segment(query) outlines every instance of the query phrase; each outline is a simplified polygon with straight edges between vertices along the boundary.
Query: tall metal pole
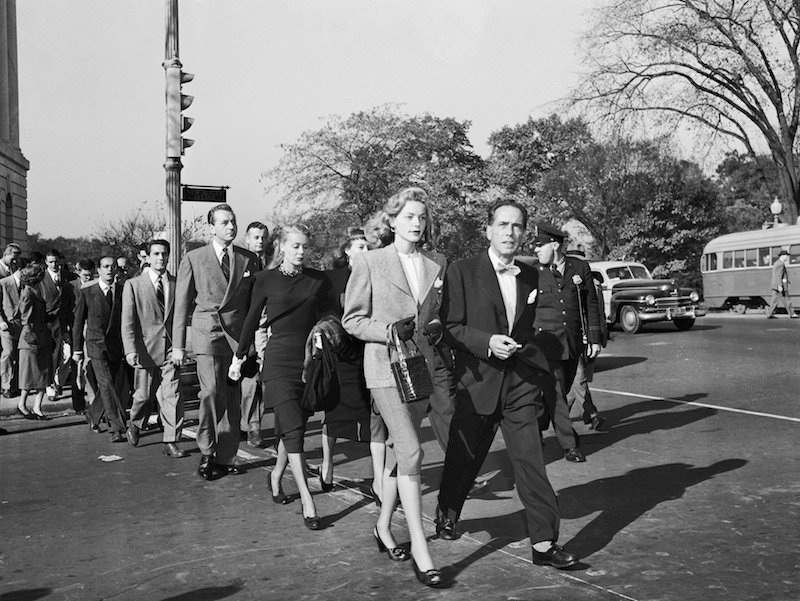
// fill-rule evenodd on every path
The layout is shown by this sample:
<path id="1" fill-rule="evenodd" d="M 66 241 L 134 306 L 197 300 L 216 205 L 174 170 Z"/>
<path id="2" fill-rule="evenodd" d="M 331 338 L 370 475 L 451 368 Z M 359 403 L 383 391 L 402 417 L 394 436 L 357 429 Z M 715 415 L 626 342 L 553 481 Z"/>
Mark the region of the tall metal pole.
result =
<path id="1" fill-rule="evenodd" d="M 172 274 L 176 275 L 182 250 L 181 245 L 181 232 L 182 226 L 180 196 L 182 163 L 180 157 L 171 157 L 167 156 L 165 162 L 167 213 L 166 225 L 167 239 L 171 247 L 168 269 Z M 182 67 L 179 58 L 179 33 L 178 0 L 165 0 L 166 16 L 165 59 L 163 65 L 166 75 L 168 67 Z"/>

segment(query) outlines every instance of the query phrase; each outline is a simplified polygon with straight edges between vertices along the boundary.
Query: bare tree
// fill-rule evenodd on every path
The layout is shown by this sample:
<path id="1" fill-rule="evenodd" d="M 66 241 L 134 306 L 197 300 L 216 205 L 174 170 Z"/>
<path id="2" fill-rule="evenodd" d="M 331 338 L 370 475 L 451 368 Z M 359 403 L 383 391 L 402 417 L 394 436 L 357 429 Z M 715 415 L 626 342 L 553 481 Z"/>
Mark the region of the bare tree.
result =
<path id="1" fill-rule="evenodd" d="M 681 123 L 694 123 L 712 134 L 712 143 L 723 138 L 736 141 L 754 158 L 766 145 L 779 173 L 787 221 L 795 222 L 800 204 L 800 168 L 796 155 L 800 117 L 800 3 L 796 0 L 611 0 L 595 11 L 595 23 L 586 38 L 587 64 L 592 66 L 573 97 L 578 104 L 587 104 L 603 118 L 620 119 L 657 114 L 664 124 L 675 127 Z"/>

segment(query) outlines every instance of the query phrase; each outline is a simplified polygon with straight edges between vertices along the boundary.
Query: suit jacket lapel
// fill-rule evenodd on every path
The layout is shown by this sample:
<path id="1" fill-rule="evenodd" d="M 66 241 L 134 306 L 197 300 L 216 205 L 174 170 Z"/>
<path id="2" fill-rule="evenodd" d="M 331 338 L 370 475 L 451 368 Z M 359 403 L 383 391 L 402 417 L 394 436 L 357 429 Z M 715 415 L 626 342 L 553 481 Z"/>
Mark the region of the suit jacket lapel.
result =
<path id="1" fill-rule="evenodd" d="M 517 277 L 517 298 L 514 328 L 520 319 L 526 307 L 528 297 L 533 289 L 533 283 L 528 281 L 527 278 L 521 277 L 522 273 L 519 274 L 521 275 Z M 515 330 L 512 326 L 512 332 Z M 516 260 L 514 264 L 518 264 Z"/>
<path id="2" fill-rule="evenodd" d="M 421 305 L 426 298 L 432 287 L 440 271 L 440 266 L 431 258 L 424 253 L 421 253 L 422 259 L 422 267 L 423 267 L 420 285 L 420 292 L 419 296 Z"/>
<path id="3" fill-rule="evenodd" d="M 222 271 L 220 262 L 216 254 L 213 243 L 209 243 L 206 248 L 207 248 L 204 259 L 208 273 L 208 276 L 214 280 L 216 285 L 226 290 L 225 295 L 227 297 L 227 286 Z M 233 261 L 233 257 L 231 257 L 231 261 Z"/>
<path id="4" fill-rule="evenodd" d="M 173 276 L 167 274 L 166 281 L 167 297 L 165 309 L 164 321 L 167 322 L 172 313 L 174 307 L 175 293 L 175 280 Z M 171 338 L 171 331 L 167 333 Z"/>
<path id="5" fill-rule="evenodd" d="M 492 302 L 500 311 L 503 318 L 506 315 L 505 306 L 500 288 L 495 271 L 487 251 L 481 257 L 478 273 L 478 285 L 489 297 Z"/>
<path id="6" fill-rule="evenodd" d="M 389 281 L 399 289 L 413 299 L 413 295 L 410 288 L 397 251 L 394 245 L 390 245 L 387 255 L 386 276 Z"/>

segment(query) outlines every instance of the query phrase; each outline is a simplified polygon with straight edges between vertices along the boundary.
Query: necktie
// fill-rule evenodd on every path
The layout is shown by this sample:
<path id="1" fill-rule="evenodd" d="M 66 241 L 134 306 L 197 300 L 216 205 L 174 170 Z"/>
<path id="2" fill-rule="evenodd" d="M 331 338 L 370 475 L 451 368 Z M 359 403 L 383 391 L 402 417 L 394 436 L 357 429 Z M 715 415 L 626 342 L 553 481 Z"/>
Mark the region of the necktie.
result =
<path id="1" fill-rule="evenodd" d="M 501 264 L 496 267 L 496 270 L 498 274 L 508 273 L 511 275 L 516 277 L 520 272 L 520 268 L 514 263 L 509 263 L 511 264 L 505 265 Z"/>
<path id="2" fill-rule="evenodd" d="M 163 316 L 165 305 L 165 301 L 164 290 L 162 276 L 158 276 L 156 283 L 156 295 L 160 310 Z"/>
<path id="3" fill-rule="evenodd" d="M 554 277 L 558 280 L 561 278 L 561 274 L 555 264 L 550 264 L 550 269 Z"/>
<path id="4" fill-rule="evenodd" d="M 111 308 L 112 306 L 113 308 L 113 295 L 112 290 L 109 286 L 106 291 L 105 296 L 106 300 Z"/>
<path id="5" fill-rule="evenodd" d="M 230 260 L 227 247 L 224 247 L 222 253 L 221 268 L 226 281 L 228 281 L 230 276 Z"/>

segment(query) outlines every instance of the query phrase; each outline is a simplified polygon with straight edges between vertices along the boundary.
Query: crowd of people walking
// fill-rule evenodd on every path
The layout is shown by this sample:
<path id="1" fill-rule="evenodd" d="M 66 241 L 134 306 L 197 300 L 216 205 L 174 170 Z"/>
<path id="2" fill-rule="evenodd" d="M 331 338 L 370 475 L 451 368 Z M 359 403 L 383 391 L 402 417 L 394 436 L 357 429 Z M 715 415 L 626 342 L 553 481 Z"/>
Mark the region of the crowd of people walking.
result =
<path id="1" fill-rule="evenodd" d="M 517 258 L 529 226 L 526 208 L 513 200 L 500 200 L 486 208 L 486 251 L 451 264 L 435 250 L 433 202 L 421 188 L 407 188 L 392 196 L 370 223 L 349 228 L 328 272 L 309 268 L 312 234 L 301 223 L 281 227 L 270 246 L 268 227 L 255 221 L 245 229 L 244 248 L 233 243 L 239 232 L 234 210 L 225 203 L 208 211 L 209 244 L 186 253 L 175 276 L 166 271 L 171 248 L 166 240 L 154 239 L 139 247 L 139 268 L 133 273 L 119 257 L 103 256 L 97 264 L 82 258 L 71 271 L 57 249 L 22 259 L 19 246 L 9 243 L 0 262 L 0 324 L 2 389 L 5 397 L 19 396 L 17 411 L 26 419 L 48 420 L 41 407 L 45 396 L 56 397 L 71 378 L 73 407 L 96 433 L 105 421 L 112 441 L 136 447 L 153 411 L 158 411 L 164 455 L 174 459 L 189 456 L 180 444 L 185 415 L 180 368 L 194 359 L 199 383 L 196 441 L 201 455 L 197 475 L 206 480 L 245 473 L 235 458 L 242 439 L 255 448 L 263 445 L 261 422 L 265 410 L 274 412 L 274 444 L 278 457 L 265 485 L 275 504 L 287 504 L 283 477 L 289 468 L 302 503 L 303 524 L 310 530 L 321 529 L 320 515 L 308 485 L 308 469 L 304 454 L 307 422 L 317 408 L 324 407 L 319 483 L 323 493 L 333 489 L 335 445 L 340 438 L 368 444 L 373 472 L 371 493 L 381 513 L 371 530 L 378 550 L 394 561 L 411 561 L 417 580 L 430 587 L 447 586 L 423 527 L 421 424 L 426 417 L 446 457 L 434 516 L 437 536 L 451 540 L 459 537 L 459 519 L 468 495 L 486 484 L 478 477 L 498 427 L 502 430 L 527 522 L 533 563 L 563 569 L 575 565 L 579 558 L 558 545 L 560 512 L 543 460 L 541 432 L 552 423 L 567 462 L 585 462 L 568 411 L 577 394 L 586 424 L 599 429 L 603 422 L 587 393 L 593 362 L 605 341 L 602 308 L 587 262 L 564 254 L 566 234 L 546 223 L 535 228 L 536 263 Z M 409 534 L 410 547 L 399 544 L 390 526 L 399 501 Z M 332 360 L 333 370 L 312 369 L 322 356 Z M 400 360 L 406 350 L 416 360 L 414 373 Z"/>

